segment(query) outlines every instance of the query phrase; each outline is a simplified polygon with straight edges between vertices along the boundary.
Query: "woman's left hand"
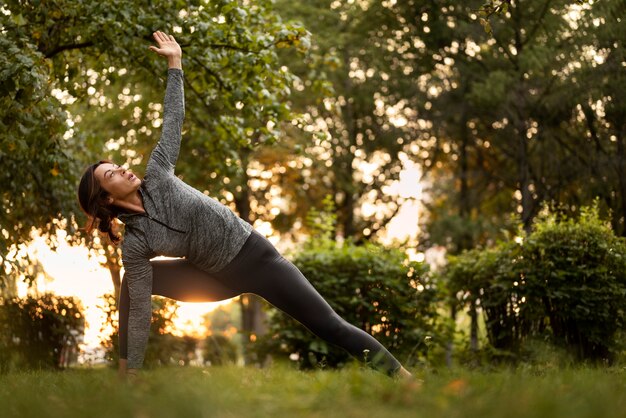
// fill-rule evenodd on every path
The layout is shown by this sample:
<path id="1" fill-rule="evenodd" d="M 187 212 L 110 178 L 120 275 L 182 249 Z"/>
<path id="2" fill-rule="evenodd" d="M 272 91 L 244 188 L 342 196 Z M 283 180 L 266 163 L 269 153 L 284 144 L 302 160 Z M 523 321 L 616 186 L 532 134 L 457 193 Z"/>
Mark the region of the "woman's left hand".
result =
<path id="1" fill-rule="evenodd" d="M 126 383 L 133 386 L 136 386 L 144 384 L 144 381 L 142 377 L 138 374 L 138 370 L 136 369 L 128 369 L 125 374 L 123 380 Z"/>
<path id="2" fill-rule="evenodd" d="M 159 47 L 151 46 L 149 48 L 160 55 L 167 57 L 170 65 L 170 68 L 175 67 L 180 67 L 180 64 L 182 55 L 182 51 L 179 45 L 176 41 L 173 36 L 164 33 L 160 31 L 153 32 L 153 36 L 156 41 Z"/>

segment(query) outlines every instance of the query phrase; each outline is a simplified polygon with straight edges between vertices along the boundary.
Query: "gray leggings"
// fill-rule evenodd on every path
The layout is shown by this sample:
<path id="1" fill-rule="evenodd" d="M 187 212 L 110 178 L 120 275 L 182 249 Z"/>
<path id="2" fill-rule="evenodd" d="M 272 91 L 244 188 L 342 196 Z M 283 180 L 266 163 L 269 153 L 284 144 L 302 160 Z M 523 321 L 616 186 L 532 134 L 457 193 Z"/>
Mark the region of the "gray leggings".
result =
<path id="1" fill-rule="evenodd" d="M 243 293 L 252 293 L 260 296 L 277 308 L 291 316 L 320 338 L 347 351 L 359 360 L 363 360 L 363 350 L 369 350 L 368 356 L 374 368 L 390 376 L 394 375 L 402 365 L 375 338 L 341 318 L 321 296 L 295 265 L 283 257 L 263 235 L 254 230 L 241 250 L 229 264 L 217 273 L 210 274 L 196 267 L 187 259 L 163 260 L 152 260 L 153 274 L 153 285 L 152 294 L 163 296 L 185 302 L 208 302 L 224 300 L 235 297 Z M 127 358 L 127 338 L 129 307 L 130 303 L 127 282 L 123 279 L 120 297 L 120 324 L 119 328 L 120 358 Z"/>

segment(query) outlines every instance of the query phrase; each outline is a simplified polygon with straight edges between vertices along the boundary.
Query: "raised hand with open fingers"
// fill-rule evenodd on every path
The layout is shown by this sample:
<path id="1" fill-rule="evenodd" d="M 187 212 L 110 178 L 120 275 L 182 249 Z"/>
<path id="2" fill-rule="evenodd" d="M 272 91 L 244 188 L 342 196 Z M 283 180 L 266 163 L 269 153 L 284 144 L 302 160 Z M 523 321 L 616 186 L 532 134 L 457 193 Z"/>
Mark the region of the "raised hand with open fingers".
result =
<path id="1" fill-rule="evenodd" d="M 171 68 L 181 68 L 181 63 L 182 51 L 179 45 L 173 36 L 165 34 L 164 32 L 157 31 L 152 34 L 159 47 L 151 46 L 149 48 L 160 55 L 167 57 L 169 63 Z"/>

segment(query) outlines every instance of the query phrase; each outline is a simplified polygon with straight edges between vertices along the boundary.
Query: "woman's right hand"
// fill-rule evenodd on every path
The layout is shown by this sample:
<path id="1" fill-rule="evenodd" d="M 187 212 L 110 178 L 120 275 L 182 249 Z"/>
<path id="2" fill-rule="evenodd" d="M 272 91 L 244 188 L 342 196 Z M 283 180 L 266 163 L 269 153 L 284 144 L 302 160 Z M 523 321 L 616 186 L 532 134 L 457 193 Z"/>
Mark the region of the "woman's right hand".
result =
<path id="1" fill-rule="evenodd" d="M 127 359 L 119 359 L 119 363 L 118 376 L 121 381 L 131 383 L 131 384 L 136 383 L 140 380 L 138 377 L 138 369 L 127 369 Z"/>
<path id="2" fill-rule="evenodd" d="M 127 359 L 119 359 L 118 377 L 119 379 L 124 381 L 126 380 L 127 366 Z"/>
<path id="3" fill-rule="evenodd" d="M 149 48 L 160 55 L 167 57 L 169 66 L 169 68 L 177 68 L 182 69 L 182 51 L 179 45 L 176 41 L 173 36 L 164 33 L 160 31 L 156 31 L 152 34 L 158 45 L 158 48 L 151 45 Z"/>

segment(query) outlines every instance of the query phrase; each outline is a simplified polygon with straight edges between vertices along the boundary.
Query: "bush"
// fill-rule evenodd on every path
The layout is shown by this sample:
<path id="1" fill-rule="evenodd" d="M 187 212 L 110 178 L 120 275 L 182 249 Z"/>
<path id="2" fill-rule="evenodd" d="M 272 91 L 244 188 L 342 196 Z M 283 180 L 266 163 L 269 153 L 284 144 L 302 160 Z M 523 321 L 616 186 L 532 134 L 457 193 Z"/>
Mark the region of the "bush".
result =
<path id="1" fill-rule="evenodd" d="M 467 304 L 470 300 L 478 301 L 484 312 L 488 338 L 492 348 L 520 357 L 524 342 L 528 338 L 546 338 L 553 343 L 571 350 L 578 360 L 611 360 L 618 349 L 617 333 L 624 328 L 624 305 L 626 301 L 626 245 L 623 239 L 615 236 L 609 225 L 599 218 L 598 208 L 594 207 L 582 209 L 578 220 L 548 212 L 536 221 L 531 234 L 519 243 L 512 241 L 500 243 L 494 248 L 481 251 L 473 250 L 451 258 L 445 273 L 453 296 L 461 295 L 461 304 Z"/>
<path id="2" fill-rule="evenodd" d="M 207 337 L 204 341 L 203 358 L 205 363 L 213 366 L 231 364 L 236 363 L 238 355 L 237 347 L 233 341 L 225 335 L 218 334 L 214 334 Z"/>
<path id="3" fill-rule="evenodd" d="M 486 334 L 491 346 L 490 351 L 491 357 L 501 357 L 506 358 L 519 355 L 523 339 L 529 332 L 534 323 L 531 319 L 536 317 L 532 311 L 534 304 L 521 302 L 526 300 L 526 291 L 525 282 L 520 279 L 519 265 L 523 259 L 522 248 L 515 241 L 500 243 L 491 249 L 467 251 L 458 256 L 447 257 L 449 262 L 443 274 L 446 278 L 454 302 L 472 309 L 472 305 L 480 307 L 485 317 Z"/>
<path id="4" fill-rule="evenodd" d="M 76 361 L 78 353 L 78 345 L 84 334 L 85 323 L 82 306 L 79 300 L 73 297 L 64 297 L 46 293 L 37 298 L 30 296 L 22 299 L 16 298 L 5 300 L 0 299 L 0 372 L 6 372 L 12 369 L 62 369 L 68 367 L 71 362 Z"/>
<path id="5" fill-rule="evenodd" d="M 330 238 L 329 224 L 335 223 L 329 208 L 325 213 L 314 212 L 308 218 L 315 217 L 321 222 L 313 239 L 309 241 L 292 261 L 339 315 L 347 321 L 371 334 L 402 362 L 409 365 L 425 360 L 428 349 L 428 339 L 435 337 L 436 342 L 443 341 L 436 336 L 435 325 L 437 315 L 434 302 L 436 295 L 435 287 L 424 275 L 426 268 L 424 264 L 409 261 L 403 251 L 370 243 L 358 246 L 348 240 L 341 246 Z M 300 367 L 305 369 L 318 366 L 339 367 L 351 360 L 350 355 L 344 350 L 326 343 L 290 317 L 279 311 L 274 311 L 269 320 L 269 332 L 254 345 L 260 359 L 267 354 L 287 356 L 297 354 Z"/>
<path id="6" fill-rule="evenodd" d="M 551 215 L 539 222 L 524 244 L 525 276 L 528 298 L 534 303 L 542 304 L 543 311 L 556 343 L 574 349 L 578 359 L 611 359 L 615 347 L 615 337 L 618 330 L 624 327 L 624 308 L 626 301 L 626 245 L 624 240 L 615 236 L 609 225 L 600 220 L 597 208 L 585 208 L 578 221 Z"/>

